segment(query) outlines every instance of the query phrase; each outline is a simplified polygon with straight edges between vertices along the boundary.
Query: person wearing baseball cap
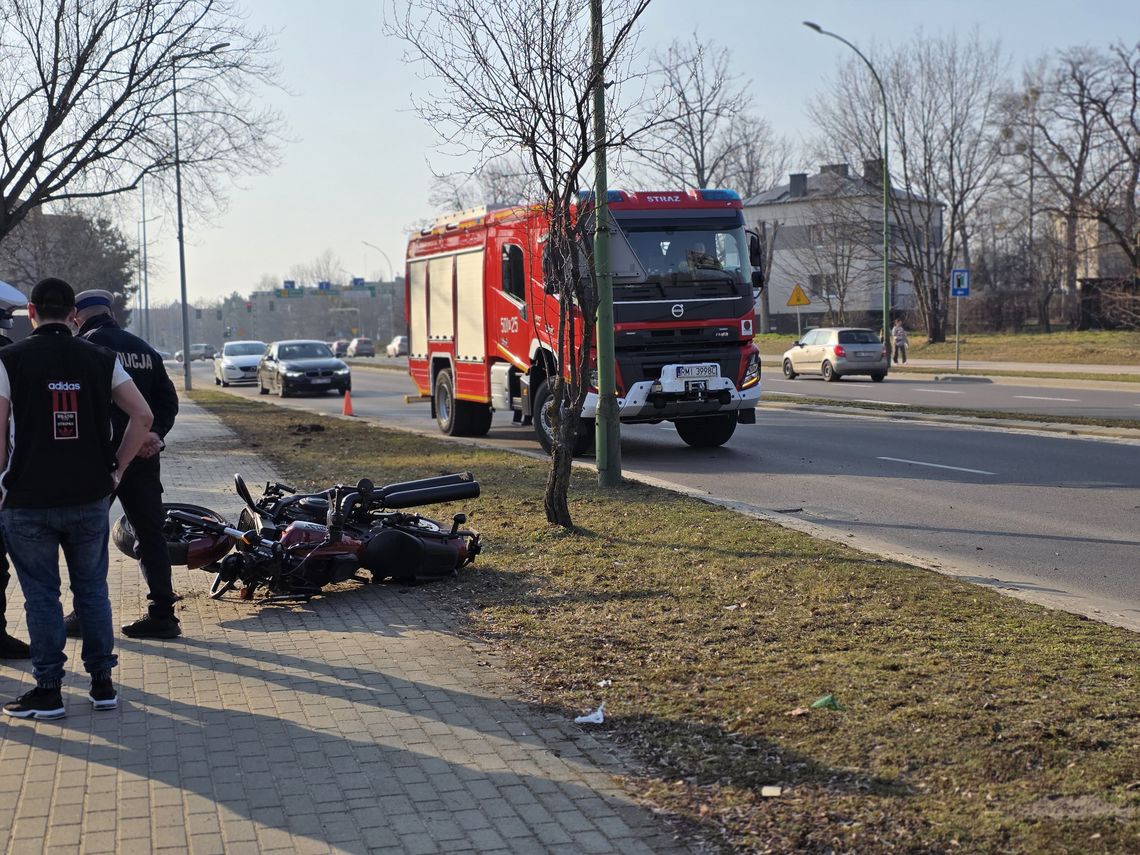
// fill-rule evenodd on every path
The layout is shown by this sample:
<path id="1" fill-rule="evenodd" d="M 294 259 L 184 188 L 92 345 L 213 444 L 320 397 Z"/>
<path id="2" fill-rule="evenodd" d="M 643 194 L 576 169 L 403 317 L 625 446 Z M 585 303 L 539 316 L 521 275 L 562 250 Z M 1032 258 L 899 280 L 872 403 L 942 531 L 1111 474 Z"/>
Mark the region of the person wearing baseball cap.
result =
<path id="1" fill-rule="evenodd" d="M 154 415 L 153 424 L 140 451 L 123 472 L 116 494 L 136 538 L 136 553 L 148 591 L 149 607 L 146 615 L 121 627 L 123 634 L 132 638 L 170 639 L 181 635 L 180 623 L 175 615 L 174 605 L 180 598 L 173 592 L 171 564 L 163 531 L 164 517 L 160 471 L 160 452 L 165 446 L 164 437 L 173 426 L 178 410 L 178 397 L 160 356 L 147 342 L 120 327 L 113 316 L 114 296 L 106 290 L 93 289 L 80 292 L 75 298 L 80 337 L 116 352 L 120 363 L 139 390 Z M 112 406 L 113 443 L 120 442 L 128 423 L 127 414 Z M 68 633 L 73 636 L 82 635 L 80 616 L 74 613 L 67 617 Z"/>

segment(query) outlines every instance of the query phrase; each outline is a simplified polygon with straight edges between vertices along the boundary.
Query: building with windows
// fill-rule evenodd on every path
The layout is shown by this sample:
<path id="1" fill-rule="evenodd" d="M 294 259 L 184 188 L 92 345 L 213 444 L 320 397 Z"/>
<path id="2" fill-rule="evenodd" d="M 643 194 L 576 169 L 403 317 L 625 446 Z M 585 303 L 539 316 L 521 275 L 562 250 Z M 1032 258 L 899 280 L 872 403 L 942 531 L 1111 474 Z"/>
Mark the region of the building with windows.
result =
<path id="1" fill-rule="evenodd" d="M 746 199 L 744 209 L 747 226 L 758 230 L 765 244 L 768 266 L 766 296 L 770 331 L 795 332 L 798 325 L 845 324 L 882 327 L 883 282 L 881 161 L 865 161 L 863 175 L 853 174 L 847 164 L 823 165 L 818 174 L 792 173 L 788 182 Z M 916 257 L 941 272 L 942 206 L 892 188 L 890 227 L 891 258 L 889 279 L 891 316 L 909 313 L 916 307 L 912 273 Z M 796 284 L 808 296 L 811 305 L 799 308 L 787 306 Z M 899 219 L 906 223 L 907 235 L 900 233 Z"/>

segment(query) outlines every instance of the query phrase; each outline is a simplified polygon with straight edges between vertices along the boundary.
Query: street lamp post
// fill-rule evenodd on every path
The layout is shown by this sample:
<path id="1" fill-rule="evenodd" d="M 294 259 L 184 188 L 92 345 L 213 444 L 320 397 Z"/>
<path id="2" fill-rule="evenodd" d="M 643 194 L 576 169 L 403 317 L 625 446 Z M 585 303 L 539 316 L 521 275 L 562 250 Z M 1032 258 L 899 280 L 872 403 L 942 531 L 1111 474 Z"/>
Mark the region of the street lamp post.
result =
<path id="1" fill-rule="evenodd" d="M 804 20 L 804 25 L 818 33 L 838 40 L 853 50 L 869 69 L 880 91 L 883 109 L 882 146 L 882 165 L 880 178 L 882 186 L 882 261 L 883 275 L 882 298 L 882 339 L 889 352 L 891 347 L 890 337 L 890 316 L 889 237 L 889 142 L 888 103 L 884 85 L 876 70 L 868 58 L 851 42 L 835 33 L 823 29 L 818 24 Z"/>
<path id="2" fill-rule="evenodd" d="M 189 325 L 184 238 L 178 123 L 177 92 L 177 63 L 181 60 L 193 58 L 214 53 L 229 46 L 230 42 L 216 44 L 204 51 L 176 55 L 172 60 L 172 92 L 177 224 L 177 238 L 179 250 L 181 313 L 183 347 L 182 351 L 183 359 L 184 389 L 189 392 L 192 388 Z"/>
<path id="3" fill-rule="evenodd" d="M 394 268 L 387 254 L 379 247 L 366 241 L 361 241 L 364 246 L 375 250 L 380 253 L 380 254 L 388 265 L 389 273 L 389 279 L 386 281 L 394 281 Z"/>

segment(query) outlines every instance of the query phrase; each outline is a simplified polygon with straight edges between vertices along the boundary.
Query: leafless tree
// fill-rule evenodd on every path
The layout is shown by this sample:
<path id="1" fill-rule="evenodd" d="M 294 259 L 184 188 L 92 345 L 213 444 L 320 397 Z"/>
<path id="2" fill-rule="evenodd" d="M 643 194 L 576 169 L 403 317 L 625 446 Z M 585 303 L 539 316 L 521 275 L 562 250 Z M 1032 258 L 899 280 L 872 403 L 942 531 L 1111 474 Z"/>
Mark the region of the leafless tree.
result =
<path id="1" fill-rule="evenodd" d="M 444 144 L 485 161 L 522 150 L 548 222 L 543 261 L 545 286 L 559 295 L 559 316 L 546 321 L 558 330 L 558 350 L 548 376 L 554 381 L 551 420 L 555 436 L 544 504 L 549 522 L 571 527 L 568 493 L 572 456 L 586 394 L 589 348 L 581 345 L 594 339 L 597 299 L 589 243 L 582 231 L 584 220 L 575 214 L 575 202 L 595 152 L 592 100 L 596 87 L 606 86 L 608 103 L 606 148 L 617 148 L 629 142 L 628 114 L 621 111 L 621 84 L 630 78 L 629 63 L 636 25 L 650 0 L 608 0 L 604 5 L 601 75 L 592 66 L 589 3 L 585 0 L 409 0 L 391 4 L 387 28 L 407 44 L 410 58 L 434 86 L 432 92 L 415 103 L 420 116 L 444 135 Z"/>
<path id="2" fill-rule="evenodd" d="M 435 176 L 428 202 L 442 212 L 455 212 L 479 205 L 504 206 L 523 204 L 535 198 L 537 194 L 533 177 L 526 162 L 516 154 L 498 158 L 482 165 L 475 171 L 449 173 Z"/>
<path id="3" fill-rule="evenodd" d="M 646 132 L 639 137 L 632 170 L 646 182 L 673 187 L 728 187 L 747 197 L 768 188 L 785 171 L 791 148 L 786 139 L 775 135 L 767 121 L 755 115 L 749 83 L 731 71 L 732 59 L 730 52 L 693 33 L 689 40 L 677 40 L 655 58 L 651 76 L 664 93 L 664 111 L 645 112 Z"/>
<path id="4" fill-rule="evenodd" d="M 872 62 L 880 72 L 887 94 L 891 151 L 890 219 L 896 225 L 890 247 L 892 264 L 905 268 L 914 284 L 922 321 L 932 342 L 944 340 L 949 281 L 946 263 L 969 266 L 973 212 L 994 180 L 998 155 L 985 132 L 991 126 L 1006 62 L 999 44 L 985 41 L 975 32 L 963 41 L 956 36 L 929 38 L 920 34 L 899 50 L 872 52 Z M 823 139 L 822 146 L 842 160 L 877 160 L 881 148 L 882 106 L 880 92 L 861 61 L 854 57 L 841 65 L 835 85 L 811 103 L 810 111 Z"/>
<path id="5" fill-rule="evenodd" d="M 206 208 L 222 203 L 224 183 L 238 174 L 262 171 L 273 165 L 282 122 L 277 114 L 254 100 L 260 85 L 273 83 L 275 71 L 269 60 L 271 45 L 266 33 L 248 31 L 232 0 L 4 0 L 0 22 L 0 241 L 35 208 L 57 201 L 112 196 L 136 187 L 144 174 L 169 177 L 174 160 L 172 93 L 177 72 L 180 153 L 186 197 Z"/>
<path id="6" fill-rule="evenodd" d="M 789 248 L 784 263 L 797 267 L 796 277 L 805 279 L 807 293 L 825 305 L 829 323 L 845 324 L 849 321 L 847 306 L 851 292 L 859 287 L 861 274 L 874 259 L 875 230 L 866 218 L 863 207 L 857 200 L 838 195 L 824 205 L 817 205 L 812 223 L 787 223 L 801 226 L 797 231 L 802 238 Z"/>
<path id="7" fill-rule="evenodd" d="M 332 249 L 325 249 L 319 256 L 308 262 L 295 264 L 290 267 L 290 279 L 294 280 L 299 285 L 316 285 L 321 282 L 342 284 L 346 278 L 346 268 L 341 260 Z"/>
<path id="8" fill-rule="evenodd" d="M 36 281 L 48 274 L 58 276 L 72 283 L 78 289 L 98 288 L 110 291 L 115 298 L 114 311 L 119 321 L 125 325 L 130 315 L 130 304 L 137 287 L 136 253 L 130 242 L 95 205 L 70 205 L 67 209 L 48 214 L 41 210 L 32 211 L 0 244 L 0 276 L 29 294 Z"/>
<path id="9" fill-rule="evenodd" d="M 1065 263 L 1061 278 L 1036 277 L 1036 260 L 1040 248 L 1038 239 L 1027 241 L 1031 278 L 1038 296 L 1039 318 L 1048 330 L 1049 302 L 1061 287 L 1074 294 L 1081 256 L 1080 238 L 1090 223 L 1093 198 L 1103 198 L 1121 159 L 1097 105 L 1106 102 L 1112 81 L 1103 53 L 1090 48 L 1074 48 L 1036 64 L 1026 71 L 1021 89 L 1007 96 L 1001 134 L 1029 159 L 1028 176 L 1037 176 L 1035 192 L 1021 183 L 1021 191 L 1029 193 L 1031 219 L 1039 213 L 1047 215 L 1036 233 L 1047 242 L 1060 233 L 1060 251 Z"/>

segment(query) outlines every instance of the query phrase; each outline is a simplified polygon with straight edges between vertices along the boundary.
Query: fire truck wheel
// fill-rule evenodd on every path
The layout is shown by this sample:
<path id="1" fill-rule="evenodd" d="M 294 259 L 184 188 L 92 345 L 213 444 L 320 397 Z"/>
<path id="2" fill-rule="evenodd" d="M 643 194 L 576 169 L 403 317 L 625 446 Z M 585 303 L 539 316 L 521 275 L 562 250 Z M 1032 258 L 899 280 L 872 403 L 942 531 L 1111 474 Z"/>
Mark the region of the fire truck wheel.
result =
<path id="1" fill-rule="evenodd" d="M 550 409 L 552 401 L 552 394 L 548 382 L 542 381 L 534 396 L 534 415 L 533 422 L 538 440 L 545 452 L 551 454 L 553 446 L 553 436 L 550 421 Z M 574 457 L 586 454 L 592 447 L 595 439 L 595 420 L 591 418 L 581 418 L 573 452 Z"/>
<path id="2" fill-rule="evenodd" d="M 469 436 L 484 436 L 489 432 L 492 421 L 492 411 L 490 407 L 469 402 L 456 402 L 460 407 L 468 410 Z"/>
<path id="3" fill-rule="evenodd" d="M 679 436 L 689 446 L 699 448 L 720 447 L 732 437 L 737 425 L 737 412 L 731 413 L 678 419 L 674 423 Z"/>
<path id="4" fill-rule="evenodd" d="M 467 411 L 461 407 L 455 397 L 453 378 L 450 370 L 446 369 L 440 371 L 436 378 L 434 390 L 434 399 L 437 423 L 441 432 L 447 435 L 458 436 L 468 435 L 469 428 L 468 424 Z"/>

